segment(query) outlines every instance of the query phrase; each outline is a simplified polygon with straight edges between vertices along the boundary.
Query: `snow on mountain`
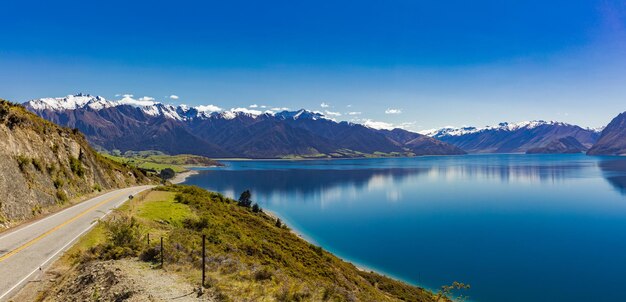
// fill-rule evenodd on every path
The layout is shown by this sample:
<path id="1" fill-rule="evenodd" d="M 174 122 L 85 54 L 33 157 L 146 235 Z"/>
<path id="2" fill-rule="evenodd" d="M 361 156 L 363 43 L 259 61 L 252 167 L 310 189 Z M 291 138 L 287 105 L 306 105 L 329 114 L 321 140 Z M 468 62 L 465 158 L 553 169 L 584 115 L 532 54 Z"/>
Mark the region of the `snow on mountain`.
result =
<path id="1" fill-rule="evenodd" d="M 130 94 L 122 95 L 122 99 L 111 101 L 107 100 L 103 97 L 80 93 L 75 95 L 69 95 L 65 97 L 55 98 L 48 98 L 34 99 L 23 104 L 34 111 L 46 111 L 44 110 L 59 111 L 84 109 L 99 110 L 120 106 L 127 105 L 139 108 L 147 115 L 152 116 L 163 116 L 167 118 L 178 120 L 191 120 L 196 118 L 203 119 L 215 118 L 232 119 L 241 116 L 256 118 L 264 114 L 272 116 L 276 116 L 282 119 L 309 119 L 313 120 L 324 119 L 329 119 L 320 112 L 314 111 L 308 111 L 303 109 L 296 111 L 287 111 L 286 108 L 274 108 L 264 111 L 246 108 L 233 108 L 226 110 L 214 105 L 202 105 L 193 107 L 182 104 L 178 106 L 160 103 L 149 97 L 144 97 L 136 99 Z"/>
<path id="2" fill-rule="evenodd" d="M 88 94 L 81 94 L 71 95 L 60 98 L 45 98 L 29 101 L 28 103 L 30 107 L 36 110 L 53 110 L 57 111 L 64 110 L 73 110 L 81 108 L 89 107 L 95 110 L 98 110 L 114 106 L 114 104 L 99 96 L 92 96 Z"/>
<path id="3" fill-rule="evenodd" d="M 436 129 L 423 130 L 418 133 L 432 137 L 459 136 L 476 133 L 487 131 L 514 131 L 522 129 L 532 129 L 544 125 L 553 125 L 568 126 L 569 124 L 561 122 L 553 121 L 533 120 L 535 121 L 525 121 L 514 123 L 503 122 L 496 125 L 481 127 L 482 128 L 468 126 L 464 127 L 458 127 L 447 126 L 442 128 Z"/>
<path id="4" fill-rule="evenodd" d="M 274 114 L 274 116 L 280 119 L 284 120 L 291 119 L 296 120 L 301 119 L 305 119 L 316 120 L 325 118 L 324 114 L 320 112 L 316 111 L 308 111 L 304 109 L 301 109 L 297 111 L 290 111 L 284 110 L 280 112 Z"/>

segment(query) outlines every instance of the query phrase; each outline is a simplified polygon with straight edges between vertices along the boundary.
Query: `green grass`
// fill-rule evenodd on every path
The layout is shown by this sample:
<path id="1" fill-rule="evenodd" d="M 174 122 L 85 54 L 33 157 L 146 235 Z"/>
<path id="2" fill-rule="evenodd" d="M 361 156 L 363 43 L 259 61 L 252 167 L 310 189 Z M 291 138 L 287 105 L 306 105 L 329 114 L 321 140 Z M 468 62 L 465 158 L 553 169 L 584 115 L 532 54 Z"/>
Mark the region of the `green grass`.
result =
<path id="1" fill-rule="evenodd" d="M 181 227 L 183 220 L 196 218 L 195 214 L 188 205 L 178 203 L 174 201 L 175 193 L 159 191 L 151 191 L 145 198 L 145 199 L 136 210 L 136 216 L 153 222 L 165 223 L 175 227 Z"/>
<path id="2" fill-rule="evenodd" d="M 97 246 L 87 250 L 87 255 L 78 259 L 115 259 L 138 256 L 147 261 L 154 261 L 158 259 L 157 237 L 163 236 L 165 245 L 165 268 L 171 272 L 177 272 L 194 284 L 200 279 L 200 251 L 202 234 L 207 238 L 207 286 L 210 293 L 237 301 L 415 301 L 425 302 L 433 301 L 433 295 L 427 291 L 374 273 L 365 273 L 321 248 L 304 241 L 286 227 L 277 227 L 275 219 L 263 213 L 254 213 L 250 208 L 238 206 L 236 201 L 196 187 L 177 185 L 157 188 L 147 194 L 138 196 L 118 210 L 117 215 L 122 218 L 108 224 L 107 237 L 130 244 L 121 246 L 110 242 L 101 242 L 101 235 L 87 242 Z M 149 247 L 145 235 L 150 233 L 152 240 Z"/>
<path id="3" fill-rule="evenodd" d="M 204 166 L 221 165 L 215 161 L 202 156 L 185 154 L 179 155 L 166 155 L 157 151 L 138 151 L 140 152 L 129 151 L 122 155 L 102 154 L 103 156 L 119 163 L 130 165 L 143 169 L 154 170 L 158 172 L 166 168 L 171 168 L 177 173 L 187 171 L 189 166 Z"/>

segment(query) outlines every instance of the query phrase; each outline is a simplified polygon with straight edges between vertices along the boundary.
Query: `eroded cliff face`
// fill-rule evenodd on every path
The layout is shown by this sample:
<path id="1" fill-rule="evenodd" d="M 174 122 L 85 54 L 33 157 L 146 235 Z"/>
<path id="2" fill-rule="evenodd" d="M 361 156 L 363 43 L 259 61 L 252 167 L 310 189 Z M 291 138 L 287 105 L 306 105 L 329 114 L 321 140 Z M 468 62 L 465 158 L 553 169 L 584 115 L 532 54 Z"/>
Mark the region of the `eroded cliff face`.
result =
<path id="1" fill-rule="evenodd" d="M 57 207 L 86 194 L 104 190 L 147 183 L 151 180 L 140 171 L 126 167 L 102 157 L 90 147 L 82 134 L 67 128 L 63 128 L 44 120 L 29 112 L 22 107 L 0 99 L 0 229 L 30 218 Z"/>

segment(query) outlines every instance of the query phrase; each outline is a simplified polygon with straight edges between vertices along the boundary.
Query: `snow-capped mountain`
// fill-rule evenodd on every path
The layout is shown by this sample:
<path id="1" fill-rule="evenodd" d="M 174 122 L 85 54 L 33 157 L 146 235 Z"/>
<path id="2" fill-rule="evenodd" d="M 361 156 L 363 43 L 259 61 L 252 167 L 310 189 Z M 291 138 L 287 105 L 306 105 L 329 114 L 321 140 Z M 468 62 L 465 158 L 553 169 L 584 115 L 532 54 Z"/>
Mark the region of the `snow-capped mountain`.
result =
<path id="1" fill-rule="evenodd" d="M 79 94 L 56 98 L 42 98 L 29 101 L 24 104 L 26 107 L 34 111 L 43 111 L 48 110 L 53 111 L 76 110 L 92 110 L 96 111 L 104 109 L 127 105 L 138 108 L 147 115 L 152 116 L 162 116 L 177 120 L 190 120 L 196 118 L 202 119 L 220 117 L 228 119 L 232 119 L 239 115 L 244 115 L 252 117 L 256 117 L 264 113 L 264 112 L 242 108 L 234 108 L 230 110 L 225 110 L 213 105 L 205 105 L 193 107 L 185 105 L 170 105 L 157 102 L 153 100 L 137 99 L 133 99 L 131 95 L 124 95 L 122 99 L 118 100 L 107 100 L 103 97 L 79 93 Z M 266 111 L 265 113 L 274 114 L 274 111 Z"/>
<path id="2" fill-rule="evenodd" d="M 109 101 L 102 97 L 85 94 L 79 94 L 58 98 L 47 98 L 28 101 L 23 105 L 29 110 L 55 123 L 81 130 L 93 144 L 109 150 L 157 150 L 172 154 L 187 153 L 218 157 L 275 158 L 289 156 L 300 156 L 357 157 L 381 152 L 398 155 L 464 154 L 461 149 L 425 136 L 407 131 L 400 136 L 396 131 L 383 131 L 357 124 L 345 122 L 337 122 L 321 113 L 302 109 L 297 111 L 273 110 L 262 111 L 248 108 L 233 108 L 225 110 L 213 105 L 198 106 L 170 105 L 157 102 L 150 98 L 133 99 L 129 94 L 119 100 Z"/>
<path id="3" fill-rule="evenodd" d="M 419 133 L 457 146 L 470 153 L 522 153 L 534 148 L 542 148 L 554 141 L 570 136 L 574 138 L 586 148 L 590 148 L 598 138 L 600 132 L 596 129 L 583 128 L 578 126 L 556 121 L 533 120 L 514 123 L 503 122 L 493 126 L 477 127 L 444 127 L 439 129 L 435 129 L 420 131 Z"/>

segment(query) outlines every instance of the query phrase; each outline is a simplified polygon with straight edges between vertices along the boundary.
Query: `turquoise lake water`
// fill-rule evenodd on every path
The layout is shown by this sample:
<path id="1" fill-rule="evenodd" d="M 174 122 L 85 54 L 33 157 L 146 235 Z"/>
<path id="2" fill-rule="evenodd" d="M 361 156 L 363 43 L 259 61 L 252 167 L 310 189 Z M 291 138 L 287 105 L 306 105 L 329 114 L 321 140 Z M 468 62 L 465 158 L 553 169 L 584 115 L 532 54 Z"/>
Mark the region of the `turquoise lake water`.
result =
<path id="1" fill-rule="evenodd" d="M 626 158 L 573 155 L 480 155 L 379 159 L 284 161 L 225 161 L 227 167 L 205 169 L 187 180 L 185 184 L 197 185 L 236 198 L 243 190 L 250 189 L 254 199 L 264 208 L 275 213 L 308 239 L 341 257 L 354 263 L 406 281 L 433 289 L 457 281 L 471 284 L 472 288 L 467 293 L 473 301 L 626 301 Z"/>

